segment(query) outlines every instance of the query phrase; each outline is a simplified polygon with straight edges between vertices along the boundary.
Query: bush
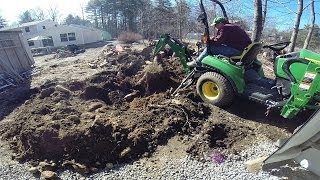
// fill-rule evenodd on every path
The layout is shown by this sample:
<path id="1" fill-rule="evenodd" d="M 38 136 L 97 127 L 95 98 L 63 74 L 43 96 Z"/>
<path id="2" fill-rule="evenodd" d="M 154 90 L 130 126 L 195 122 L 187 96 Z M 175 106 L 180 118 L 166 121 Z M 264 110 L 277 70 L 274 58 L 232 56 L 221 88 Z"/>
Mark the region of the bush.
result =
<path id="1" fill-rule="evenodd" d="M 119 37 L 118 35 L 118 40 L 121 41 L 125 42 L 126 43 L 130 43 L 137 42 L 143 38 L 140 34 L 132 32 L 126 32 L 128 31 L 120 33 Z"/>

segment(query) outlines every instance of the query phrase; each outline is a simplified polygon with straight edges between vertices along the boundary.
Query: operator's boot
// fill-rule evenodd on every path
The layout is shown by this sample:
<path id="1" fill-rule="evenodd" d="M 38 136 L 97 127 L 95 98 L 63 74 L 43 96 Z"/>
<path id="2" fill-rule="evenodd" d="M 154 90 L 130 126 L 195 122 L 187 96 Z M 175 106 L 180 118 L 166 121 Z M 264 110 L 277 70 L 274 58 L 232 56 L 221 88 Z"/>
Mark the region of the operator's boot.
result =
<path id="1" fill-rule="evenodd" d="M 196 60 L 192 60 L 194 61 L 187 62 L 187 65 L 190 67 L 194 67 L 199 66 L 202 64 Z"/>

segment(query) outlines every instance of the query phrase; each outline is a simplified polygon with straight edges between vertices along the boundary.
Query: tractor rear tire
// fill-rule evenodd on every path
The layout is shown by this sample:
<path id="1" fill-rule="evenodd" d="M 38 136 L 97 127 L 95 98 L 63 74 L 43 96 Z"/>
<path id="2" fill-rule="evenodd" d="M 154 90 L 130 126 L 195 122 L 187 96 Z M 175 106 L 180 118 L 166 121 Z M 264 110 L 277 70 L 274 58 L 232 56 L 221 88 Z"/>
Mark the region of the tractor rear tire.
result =
<path id="1" fill-rule="evenodd" d="M 235 96 L 235 93 L 230 83 L 227 78 L 220 74 L 215 72 L 207 72 L 202 75 L 199 78 L 196 85 L 197 92 L 203 101 L 219 107 L 223 107 L 229 105 L 233 100 Z"/>

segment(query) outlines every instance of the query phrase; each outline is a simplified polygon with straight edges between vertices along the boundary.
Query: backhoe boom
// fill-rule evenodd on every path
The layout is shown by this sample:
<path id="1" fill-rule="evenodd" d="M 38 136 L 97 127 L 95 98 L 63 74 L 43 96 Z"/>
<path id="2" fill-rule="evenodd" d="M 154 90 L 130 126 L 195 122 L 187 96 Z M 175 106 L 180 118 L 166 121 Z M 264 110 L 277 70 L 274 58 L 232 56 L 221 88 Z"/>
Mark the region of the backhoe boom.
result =
<path id="1" fill-rule="evenodd" d="M 185 72 L 188 73 L 190 72 L 190 68 L 187 64 L 187 60 L 191 60 L 191 56 L 188 53 L 187 47 L 177 40 L 173 38 L 168 34 L 164 34 L 160 36 L 160 38 L 153 51 L 153 54 L 156 55 L 168 44 L 170 47 L 176 54 L 179 58 L 181 63 L 183 66 Z"/>

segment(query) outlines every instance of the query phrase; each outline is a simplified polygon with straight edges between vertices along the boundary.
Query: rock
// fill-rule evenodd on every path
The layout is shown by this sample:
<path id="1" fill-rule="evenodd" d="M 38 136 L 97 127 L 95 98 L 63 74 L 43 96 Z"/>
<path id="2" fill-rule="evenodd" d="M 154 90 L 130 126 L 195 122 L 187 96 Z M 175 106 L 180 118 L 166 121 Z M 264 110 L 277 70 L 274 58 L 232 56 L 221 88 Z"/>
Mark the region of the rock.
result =
<path id="1" fill-rule="evenodd" d="M 82 113 L 80 117 L 84 119 L 95 119 L 95 117 L 96 115 L 92 113 L 88 112 L 84 112 L 86 113 Z"/>
<path id="2" fill-rule="evenodd" d="M 68 120 L 73 122 L 76 123 L 80 123 L 80 118 L 76 115 L 71 115 L 67 117 Z"/>
<path id="3" fill-rule="evenodd" d="M 104 55 L 105 57 L 109 57 L 113 55 L 115 53 L 112 51 L 108 51 L 110 52 L 105 52 Z"/>
<path id="4" fill-rule="evenodd" d="M 120 154 L 121 159 L 122 158 L 127 155 L 127 154 L 131 152 L 131 148 L 129 147 L 127 147 L 127 148 L 123 150 Z"/>
<path id="5" fill-rule="evenodd" d="M 39 171 L 38 167 L 32 167 L 28 169 L 29 172 L 33 174 L 40 172 Z"/>
<path id="6" fill-rule="evenodd" d="M 135 91 L 131 93 L 126 95 L 124 98 L 126 101 L 131 101 L 136 97 L 139 95 L 139 91 Z"/>
<path id="7" fill-rule="evenodd" d="M 41 173 L 41 177 L 45 179 L 53 179 L 57 177 L 57 174 L 55 172 L 51 171 L 44 171 Z"/>
<path id="8" fill-rule="evenodd" d="M 122 46 L 118 44 L 117 46 L 116 44 L 115 50 L 118 52 L 123 52 L 124 50 Z"/>
<path id="9" fill-rule="evenodd" d="M 88 62 L 88 66 L 93 69 L 96 69 L 98 67 L 97 64 L 89 63 Z"/>
<path id="10" fill-rule="evenodd" d="M 72 166 L 75 170 L 76 171 L 81 174 L 88 174 L 89 173 L 89 169 L 84 165 L 78 163 L 74 163 Z"/>
<path id="11" fill-rule="evenodd" d="M 39 167 L 44 168 L 42 167 L 50 166 L 50 164 L 44 161 L 40 161 L 42 162 L 39 162 Z"/>
<path id="12" fill-rule="evenodd" d="M 94 173 L 98 172 L 98 168 L 92 167 L 91 166 L 90 171 Z"/>
<path id="13" fill-rule="evenodd" d="M 54 89 L 52 88 L 45 88 L 47 89 L 43 89 L 40 93 L 40 94 L 39 98 L 44 99 L 42 98 L 49 97 L 54 91 Z"/>
<path id="14" fill-rule="evenodd" d="M 95 103 L 90 104 L 88 110 L 90 112 L 95 111 L 97 109 L 102 107 L 103 105 L 103 104 L 99 102 L 95 102 Z"/>
<path id="15" fill-rule="evenodd" d="M 72 92 L 70 90 L 66 88 L 61 85 L 57 85 L 55 88 L 56 90 L 64 93 L 70 94 Z"/>
<path id="16" fill-rule="evenodd" d="M 41 171 L 54 171 L 56 168 L 56 164 L 54 163 L 48 163 L 44 161 L 38 163 L 40 164 L 38 165 Z"/>
<path id="17" fill-rule="evenodd" d="M 113 168 L 113 164 L 111 163 L 107 163 L 106 166 L 106 168 L 111 169 Z"/>

